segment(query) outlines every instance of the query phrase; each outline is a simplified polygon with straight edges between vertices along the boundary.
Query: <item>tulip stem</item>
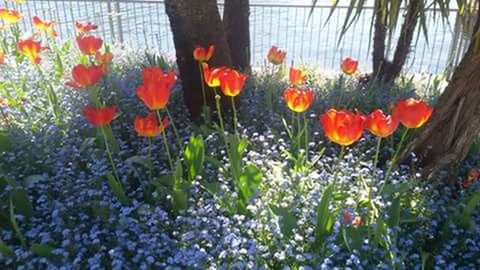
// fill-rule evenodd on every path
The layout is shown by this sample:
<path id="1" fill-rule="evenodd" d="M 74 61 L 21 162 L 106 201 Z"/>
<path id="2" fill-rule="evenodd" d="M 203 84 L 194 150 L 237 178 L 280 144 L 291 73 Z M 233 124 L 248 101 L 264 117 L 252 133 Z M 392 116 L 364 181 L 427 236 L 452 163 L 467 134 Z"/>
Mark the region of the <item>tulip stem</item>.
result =
<path id="1" fill-rule="evenodd" d="M 395 165 L 396 162 L 401 148 L 405 140 L 407 134 L 409 130 L 410 129 L 406 128 L 402 135 L 399 143 L 394 155 L 393 156 L 389 166 L 385 175 L 385 176 L 384 182 L 380 190 L 380 195 L 383 194 L 384 190 L 384 189 L 389 178 L 392 170 Z"/>
<path id="2" fill-rule="evenodd" d="M 149 175 L 149 180 L 151 183 L 152 179 L 152 174 L 153 169 L 152 158 L 152 142 L 151 137 L 148 137 L 148 151 L 147 155 L 148 157 Z"/>
<path id="3" fill-rule="evenodd" d="M 298 157 L 300 156 L 301 142 L 302 129 L 300 121 L 300 114 L 298 113 L 296 114 L 297 126 L 297 153 Z"/>
<path id="4" fill-rule="evenodd" d="M 182 147 L 182 145 L 179 134 L 173 119 L 167 107 L 165 107 L 166 112 L 170 120 L 170 122 L 172 126 L 179 148 L 179 151 L 181 151 Z M 161 121 L 161 119 L 158 120 Z"/>
<path id="5" fill-rule="evenodd" d="M 208 123 L 206 124 L 210 124 L 210 120 L 209 109 L 207 104 L 205 87 L 204 82 L 204 76 L 203 71 L 202 64 L 203 63 L 199 62 L 199 66 L 201 85 L 202 89 L 203 103 L 203 107 L 202 105 L 204 116 L 204 121 Z"/>
<path id="6" fill-rule="evenodd" d="M 238 120 L 237 117 L 237 113 L 235 105 L 234 97 L 232 95 L 231 99 L 233 114 L 234 130 L 235 135 L 238 137 L 239 135 L 237 131 Z"/>
<path id="7" fill-rule="evenodd" d="M 220 95 L 216 94 L 215 97 L 217 111 L 219 119 L 220 126 L 222 134 L 223 137 L 225 133 L 225 131 L 222 116 L 220 102 Z"/>
<path id="8" fill-rule="evenodd" d="M 162 133 L 164 146 L 167 153 L 167 156 L 172 173 L 174 170 L 172 159 L 170 152 L 169 146 L 168 145 L 166 133 L 165 129 L 160 133 Z M 156 110 L 156 112 L 159 123 L 162 123 L 162 121 L 159 110 Z"/>
<path id="9" fill-rule="evenodd" d="M 108 157 L 111 164 L 114 175 L 117 180 L 118 183 L 121 184 L 119 176 L 117 171 L 116 166 L 112 157 L 112 156 L 109 145 L 107 136 L 104 127 L 105 129 L 105 126 L 101 126 L 100 129 L 103 135 L 105 146 Z"/>
<path id="10" fill-rule="evenodd" d="M 377 166 L 376 168 L 378 161 L 379 153 L 382 140 L 382 137 L 378 137 L 377 141 L 376 150 L 374 158 L 373 167 L 373 181 L 376 182 L 376 178 Z"/>
<path id="11" fill-rule="evenodd" d="M 308 128 L 308 124 L 306 114 L 306 112 L 303 113 L 304 126 L 305 144 L 305 148 L 306 154 L 305 152 L 306 157 L 306 161 L 308 161 L 309 151 L 309 143 Z"/>
<path id="12" fill-rule="evenodd" d="M 335 169 L 334 176 L 334 182 L 336 182 L 339 169 L 341 160 L 343 159 L 345 153 L 345 149 L 346 147 L 342 145 L 338 158 Z"/>
<path id="13" fill-rule="evenodd" d="M 38 72 L 42 80 L 42 83 L 48 84 L 47 85 L 49 89 L 42 87 L 45 91 L 51 112 L 56 120 L 58 118 L 58 114 L 56 108 L 57 104 L 54 104 L 54 100 L 52 100 L 53 96 L 51 95 L 55 95 L 53 88 L 50 82 L 46 79 L 44 74 L 41 68 L 38 64 L 36 64 L 34 65 Z"/>

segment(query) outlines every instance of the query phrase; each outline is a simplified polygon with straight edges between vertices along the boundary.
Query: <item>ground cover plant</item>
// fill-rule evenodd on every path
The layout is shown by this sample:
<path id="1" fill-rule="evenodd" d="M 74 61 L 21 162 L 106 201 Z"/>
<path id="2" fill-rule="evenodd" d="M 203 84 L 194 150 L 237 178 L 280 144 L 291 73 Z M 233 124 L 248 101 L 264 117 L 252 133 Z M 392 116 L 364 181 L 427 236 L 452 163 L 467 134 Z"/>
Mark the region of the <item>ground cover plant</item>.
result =
<path id="1" fill-rule="evenodd" d="M 145 53 L 106 44 L 95 35 L 96 25 L 76 22 L 77 39 L 61 43 L 56 40 L 55 23 L 36 17 L 31 19 L 39 32 L 29 36 L 16 26 L 21 17 L 12 10 L 0 10 L 4 25 L 1 38 L 0 93 L 1 97 L 0 168 L 0 265 L 5 269 L 135 268 L 146 269 L 330 269 L 334 268 L 367 269 L 474 269 L 480 265 L 480 217 L 477 206 L 480 199 L 478 157 L 476 149 L 459 169 L 456 185 L 450 186 L 442 182 L 422 179 L 414 156 L 409 164 L 396 163 L 399 151 L 429 119 L 442 86 L 442 78 L 402 79 L 392 86 L 362 81 L 355 59 L 347 58 L 339 65 L 342 75 L 327 78 L 307 67 L 286 67 L 286 53 L 273 46 L 267 54 L 268 65 L 250 74 L 207 64 L 215 51 L 215 44 L 196 48 L 192 55 L 202 75 L 197 87 L 204 99 L 206 91 L 214 91 L 215 105 L 202 107 L 202 120 L 192 121 L 186 112 L 175 68 L 169 60 L 149 52 Z"/>

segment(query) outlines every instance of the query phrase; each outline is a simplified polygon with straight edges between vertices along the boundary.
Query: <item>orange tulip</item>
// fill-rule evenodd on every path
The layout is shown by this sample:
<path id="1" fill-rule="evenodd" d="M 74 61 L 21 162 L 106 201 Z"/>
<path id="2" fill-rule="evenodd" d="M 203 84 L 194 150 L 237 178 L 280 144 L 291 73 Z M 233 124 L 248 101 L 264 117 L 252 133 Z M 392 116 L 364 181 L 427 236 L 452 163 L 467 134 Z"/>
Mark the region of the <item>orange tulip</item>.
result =
<path id="1" fill-rule="evenodd" d="M 299 112 L 303 112 L 307 110 L 310 106 L 313 100 L 314 96 L 314 92 L 310 89 L 306 89 L 302 90 L 295 88 L 287 88 L 284 92 L 284 98 L 288 106 L 292 111 Z"/>
<path id="2" fill-rule="evenodd" d="M 283 63 L 284 59 L 286 56 L 286 52 L 279 50 L 276 46 L 272 46 L 268 53 L 267 57 L 270 62 L 275 65 L 279 65 Z"/>
<path id="3" fill-rule="evenodd" d="M 355 59 L 348 57 L 344 59 L 343 59 L 341 64 L 341 68 L 344 73 L 348 75 L 352 75 L 353 74 L 357 71 L 358 65 L 358 61 L 355 60 Z"/>
<path id="4" fill-rule="evenodd" d="M 350 145 L 360 139 L 362 135 L 363 131 L 365 127 L 365 117 L 358 113 L 353 113 L 349 111 L 343 110 L 336 111 L 335 109 L 330 109 L 324 114 L 320 116 L 320 121 L 322 125 L 327 137 L 332 141 L 336 143 L 341 145 L 346 146 Z"/>
<path id="5" fill-rule="evenodd" d="M 222 92 L 225 96 L 229 96 L 234 97 L 238 95 L 241 91 L 243 88 L 247 78 L 247 75 L 243 74 L 240 73 L 235 70 L 229 69 L 230 70 L 226 70 L 220 78 L 220 88 Z"/>
<path id="6" fill-rule="evenodd" d="M 210 45 L 208 49 L 208 52 L 205 48 L 201 47 L 196 47 L 193 52 L 193 56 L 196 61 L 203 62 L 209 61 L 213 55 L 215 51 L 215 45 Z"/>
<path id="7" fill-rule="evenodd" d="M 98 108 L 90 106 L 88 106 L 83 109 L 83 113 L 88 122 L 92 124 L 92 125 L 96 127 L 100 127 L 110 123 L 114 117 L 116 113 L 117 109 L 117 106 L 105 107 Z"/>
<path id="8" fill-rule="evenodd" d="M 103 54 L 101 52 L 97 51 L 95 55 L 95 60 L 96 58 L 97 63 L 101 65 L 104 73 L 107 73 L 108 69 L 108 64 L 112 62 L 113 58 L 113 54 L 109 52 L 107 52 Z"/>
<path id="9" fill-rule="evenodd" d="M 96 84 L 101 78 L 103 74 L 103 70 L 102 66 L 92 66 L 88 67 L 82 64 L 77 64 L 72 70 L 72 75 L 73 81 L 66 82 L 66 85 L 70 86 L 77 89 L 86 88 Z"/>
<path id="10" fill-rule="evenodd" d="M 76 41 L 80 51 L 84 54 L 89 55 L 95 55 L 97 51 L 101 48 L 103 44 L 103 40 L 99 38 L 97 38 L 93 36 L 77 36 Z"/>
<path id="11" fill-rule="evenodd" d="M 289 76 L 289 80 L 292 85 L 298 85 L 302 84 L 305 78 L 306 74 L 303 70 L 299 69 L 296 69 L 292 67 L 290 69 Z"/>
<path id="12" fill-rule="evenodd" d="M 0 18 L 7 24 L 13 24 L 18 23 L 21 19 L 22 18 L 22 14 L 19 12 L 15 10 L 11 10 L 4 8 L 0 8 Z"/>
<path id="13" fill-rule="evenodd" d="M 75 26 L 76 30 L 80 33 L 86 33 L 92 30 L 96 30 L 98 27 L 98 26 L 89 22 L 87 24 L 83 24 L 77 21 L 75 24 Z"/>
<path id="14" fill-rule="evenodd" d="M 32 39 L 29 39 L 25 40 L 20 40 L 18 43 L 18 48 L 20 52 L 21 53 L 30 59 L 30 61 L 34 64 L 39 64 L 41 60 L 40 56 L 39 55 L 42 51 L 46 49 L 46 48 L 41 46 L 40 42 L 38 42 Z"/>
<path id="15" fill-rule="evenodd" d="M 373 134 L 377 136 L 385 138 L 389 136 L 397 129 L 399 122 L 398 118 L 395 116 L 386 116 L 379 108 L 368 115 L 366 122 L 366 128 Z"/>
<path id="16" fill-rule="evenodd" d="M 3 52 L 3 51 L 0 50 L 0 65 L 3 64 L 4 64 L 5 60 L 5 56 Z"/>
<path id="17" fill-rule="evenodd" d="M 215 87 L 219 87 L 221 84 L 221 78 L 224 74 L 224 73 L 229 71 L 231 69 L 229 69 L 225 67 L 218 67 L 213 69 L 209 68 L 208 64 L 204 62 L 202 66 L 203 70 L 204 80 L 208 86 L 213 88 Z"/>
<path id="18" fill-rule="evenodd" d="M 137 95 L 144 103 L 150 110 L 156 110 L 165 108 L 168 101 L 171 89 L 174 85 L 176 81 L 176 77 L 174 72 L 172 71 L 165 73 L 159 68 L 155 67 L 144 68 L 143 75 L 144 84 L 137 88 Z"/>
<path id="19" fill-rule="evenodd" d="M 134 121 L 134 126 L 139 136 L 148 137 L 153 137 L 157 136 L 163 132 L 166 128 L 168 126 L 169 122 L 168 118 L 163 119 L 161 124 L 159 126 L 156 115 L 154 113 L 150 112 L 151 113 L 148 113 L 146 117 L 142 117 L 137 115 Z"/>
<path id="20" fill-rule="evenodd" d="M 410 128 L 418 128 L 424 125 L 428 120 L 433 112 L 433 108 L 432 108 L 426 103 L 424 101 L 411 98 L 407 99 L 398 101 L 394 109 L 393 108 L 393 113 L 405 127 Z"/>
<path id="21" fill-rule="evenodd" d="M 54 37 L 58 36 L 58 32 L 52 28 L 56 25 L 59 23 L 56 21 L 49 21 L 51 22 L 44 21 L 37 16 L 34 16 L 33 19 L 33 24 L 37 29 L 41 31 L 45 31 L 49 36 Z"/>

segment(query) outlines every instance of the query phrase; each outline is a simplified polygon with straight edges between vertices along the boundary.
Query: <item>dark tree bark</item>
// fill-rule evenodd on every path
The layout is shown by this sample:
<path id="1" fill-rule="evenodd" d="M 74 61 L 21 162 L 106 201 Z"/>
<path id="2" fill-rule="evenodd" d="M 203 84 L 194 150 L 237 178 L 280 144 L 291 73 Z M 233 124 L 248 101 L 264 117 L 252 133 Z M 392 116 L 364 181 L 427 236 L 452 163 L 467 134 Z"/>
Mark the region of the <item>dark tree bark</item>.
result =
<path id="1" fill-rule="evenodd" d="M 477 21 L 473 33 L 472 41 L 467 52 L 464 56 L 460 64 L 455 70 L 449 84 L 439 99 L 430 120 L 412 142 L 409 143 L 400 157 L 400 161 L 404 161 L 408 159 L 410 153 L 414 152 L 418 158 L 423 169 L 424 175 L 429 177 L 448 166 L 456 165 L 465 158 L 475 137 L 480 133 L 480 58 L 479 37 L 475 36 L 479 28 L 480 21 L 477 16 Z"/>
<path id="2" fill-rule="evenodd" d="M 385 82 L 393 82 L 400 74 L 410 51 L 413 38 L 418 21 L 418 18 L 421 6 L 421 0 L 411 0 L 407 6 L 405 18 L 401 28 L 400 34 L 394 54 L 393 61 L 388 61 L 385 50 L 386 34 L 387 29 L 385 21 L 382 18 L 382 12 L 379 6 L 376 6 L 376 12 L 374 40 L 373 65 L 374 76 L 379 80 Z"/>
<path id="3" fill-rule="evenodd" d="M 250 70 L 250 43 L 249 20 L 249 0 L 225 0 L 223 20 L 227 40 L 229 45 L 232 61 L 234 67 L 243 71 L 247 71 Z"/>
<path id="4" fill-rule="evenodd" d="M 198 119 L 201 114 L 203 101 L 200 80 L 200 72 L 198 64 L 194 59 L 192 54 L 195 47 L 200 46 L 207 47 L 211 44 L 216 44 L 216 51 L 213 57 L 208 63 L 212 66 L 232 66 L 232 62 L 223 24 L 220 17 L 216 0 L 165 0 L 166 13 L 168 15 L 173 35 L 176 52 L 177 63 L 183 88 L 184 100 L 192 118 Z M 215 103 L 213 91 L 206 88 L 207 102 L 213 109 Z"/>

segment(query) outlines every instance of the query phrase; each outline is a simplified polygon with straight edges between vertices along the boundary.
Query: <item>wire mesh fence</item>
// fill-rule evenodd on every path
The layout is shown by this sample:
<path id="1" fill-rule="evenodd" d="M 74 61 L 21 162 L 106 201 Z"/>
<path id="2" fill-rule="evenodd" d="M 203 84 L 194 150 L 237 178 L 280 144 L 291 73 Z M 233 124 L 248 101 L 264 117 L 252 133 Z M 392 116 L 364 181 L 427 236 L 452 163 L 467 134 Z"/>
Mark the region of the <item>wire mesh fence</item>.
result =
<path id="1" fill-rule="evenodd" d="M 331 18 L 327 21 L 331 6 L 316 6 L 310 15 L 311 7 L 303 5 L 267 4 L 250 4 L 251 60 L 253 65 L 261 65 L 270 46 L 275 45 L 287 51 L 289 59 L 294 59 L 296 64 L 307 64 L 316 66 L 324 70 L 338 70 L 339 63 L 343 57 L 350 56 L 359 59 L 361 69 L 366 71 L 371 69 L 371 50 L 373 8 L 366 8 L 340 41 L 340 32 L 348 7 L 338 7 Z M 37 15 L 47 20 L 56 20 L 60 22 L 59 31 L 62 38 L 69 38 L 75 35 L 73 24 L 77 21 L 92 21 L 99 26 L 99 34 L 105 39 L 111 42 L 120 42 L 130 46 L 154 50 L 174 56 L 173 39 L 163 1 L 156 0 L 31 0 L 21 5 L 5 1 L 7 7 L 16 8 L 28 18 L 21 23 L 24 30 L 31 31 L 31 22 L 27 19 Z M 427 72 L 437 74 L 443 73 L 448 68 L 456 65 L 468 45 L 467 35 L 458 34 L 460 28 L 457 22 L 456 10 L 450 10 L 448 21 L 442 20 L 435 10 L 428 10 L 426 23 L 429 32 L 426 37 L 419 29 L 416 33 L 412 50 L 404 70 L 409 73 Z M 398 26 L 389 45 L 394 48 L 400 30 Z M 219 9 L 222 15 L 223 4 L 219 3 Z M 393 55 L 393 49 L 389 49 L 389 55 Z"/>

